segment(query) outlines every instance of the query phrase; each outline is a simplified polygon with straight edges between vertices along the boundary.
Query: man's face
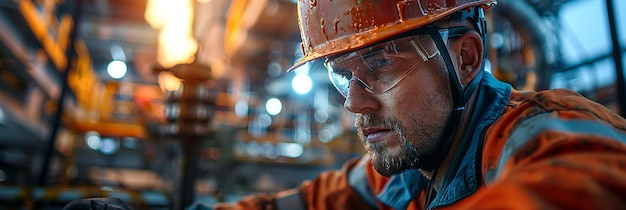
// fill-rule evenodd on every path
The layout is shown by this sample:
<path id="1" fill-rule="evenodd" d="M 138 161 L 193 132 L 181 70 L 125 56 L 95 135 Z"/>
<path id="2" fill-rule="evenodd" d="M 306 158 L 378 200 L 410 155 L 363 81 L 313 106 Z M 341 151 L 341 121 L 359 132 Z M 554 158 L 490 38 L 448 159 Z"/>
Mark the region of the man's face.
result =
<path id="1" fill-rule="evenodd" d="M 356 123 L 358 134 L 366 150 L 370 153 L 374 167 L 381 175 L 390 176 L 404 171 L 411 168 L 424 168 L 432 167 L 432 163 L 441 161 L 435 159 L 440 157 L 444 143 L 440 141 L 452 109 L 452 99 L 449 87 L 449 81 L 440 55 L 426 62 L 419 61 L 419 59 L 410 55 L 398 55 L 400 59 L 392 62 L 398 62 L 395 68 L 415 68 L 406 75 L 403 79 L 390 89 L 382 93 L 373 93 L 367 90 L 355 80 L 350 81 L 350 87 L 345 94 L 346 100 L 344 105 L 347 110 L 357 114 L 357 119 Z M 414 65 L 418 62 L 422 62 L 422 65 Z"/>

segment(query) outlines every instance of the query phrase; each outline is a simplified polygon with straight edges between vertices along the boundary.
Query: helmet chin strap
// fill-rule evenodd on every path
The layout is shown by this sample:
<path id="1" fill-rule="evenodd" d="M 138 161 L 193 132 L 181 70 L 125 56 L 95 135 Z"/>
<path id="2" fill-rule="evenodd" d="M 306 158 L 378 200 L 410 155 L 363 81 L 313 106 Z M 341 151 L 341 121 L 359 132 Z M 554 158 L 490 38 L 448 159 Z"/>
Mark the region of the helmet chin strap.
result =
<path id="1" fill-rule="evenodd" d="M 476 76 L 467 86 L 463 87 L 456 72 L 445 43 L 439 31 L 441 29 L 433 23 L 431 23 L 425 26 L 426 30 L 432 37 L 445 63 L 449 77 L 451 92 L 453 100 L 453 111 L 448 121 L 442 136 L 442 140 L 444 144 L 439 152 L 438 157 L 431 163 L 425 164 L 423 169 L 428 171 L 437 170 L 438 166 L 442 163 L 448 151 L 452 144 L 452 140 L 455 132 L 455 129 L 460 122 L 461 114 L 465 109 L 467 103 L 472 94 L 476 91 L 483 76 L 484 64 L 482 64 Z M 479 32 L 483 37 L 483 39 L 486 39 L 486 35 L 484 32 L 484 17 L 481 16 L 481 11 L 475 12 L 482 9 L 478 8 L 471 11 L 472 15 L 479 20 L 477 24 Z"/>
<path id="2" fill-rule="evenodd" d="M 456 112 L 464 111 L 465 99 L 463 87 L 454 68 L 451 58 L 444 42 L 439 31 L 441 28 L 437 27 L 434 23 L 429 23 L 431 24 L 426 25 L 426 29 L 433 39 L 441 55 L 444 60 L 447 71 L 449 76 L 451 92 L 452 93 L 454 109 L 452 109 Z"/>
<path id="3" fill-rule="evenodd" d="M 446 45 L 439 31 L 441 29 L 433 23 L 431 23 L 425 26 L 426 30 L 431 36 L 440 53 L 444 60 L 449 77 L 453 99 L 454 111 L 457 112 L 462 112 L 465 108 L 467 101 L 478 87 L 478 85 L 483 76 L 484 66 L 484 61 L 482 64 L 475 78 L 465 87 L 461 83 L 452 63 L 451 58 L 447 50 Z M 484 18 L 484 14 L 482 8 L 478 7 L 474 7 L 469 10 L 462 10 L 452 15 L 452 19 L 458 22 L 468 19 L 472 19 L 479 33 L 484 40 L 486 40 L 487 36 L 485 28 L 486 26 L 486 22 Z M 483 41 L 483 49 L 486 49 L 486 41 Z M 486 50 L 484 50 L 483 57 L 486 56 Z"/>
<path id="4" fill-rule="evenodd" d="M 440 164 L 442 163 L 452 145 L 452 140 L 457 126 L 460 120 L 461 113 L 465 110 L 465 98 L 463 92 L 464 89 L 459 81 L 445 44 L 439 32 L 440 28 L 431 23 L 431 24 L 426 25 L 426 30 L 432 37 L 440 53 L 443 58 L 449 75 L 450 85 L 453 101 L 453 111 L 442 134 L 440 141 L 443 141 L 443 145 L 439 149 L 435 155 L 437 156 L 427 163 L 422 164 L 422 169 L 428 171 L 433 171 L 433 174 L 436 175 Z M 437 178 L 433 176 L 430 181 L 433 181 Z M 432 183 L 428 184 L 432 186 Z"/>

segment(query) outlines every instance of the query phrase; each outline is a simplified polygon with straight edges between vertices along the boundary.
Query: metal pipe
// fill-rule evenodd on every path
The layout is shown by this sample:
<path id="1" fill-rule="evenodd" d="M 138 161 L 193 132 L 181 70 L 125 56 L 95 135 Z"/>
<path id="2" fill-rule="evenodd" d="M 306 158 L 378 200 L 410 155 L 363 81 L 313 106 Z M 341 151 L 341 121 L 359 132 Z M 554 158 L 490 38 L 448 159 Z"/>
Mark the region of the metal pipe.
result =
<path id="1" fill-rule="evenodd" d="M 605 54 L 598 55 L 594 57 L 589 58 L 574 64 L 555 69 L 551 72 L 556 73 L 561 73 L 576 69 L 595 64 L 606 59 L 613 59 L 613 57 L 612 53 L 603 53 Z M 622 47 L 621 52 L 621 53 L 625 53 L 626 51 L 626 47 Z"/>
<path id="2" fill-rule="evenodd" d="M 620 115 L 626 118 L 626 79 L 624 75 L 621 51 L 621 46 L 619 42 L 619 38 L 615 16 L 613 1 L 611 0 L 606 0 L 606 6 L 610 29 L 612 42 L 612 55 L 615 63 L 617 90 L 617 97 Z"/>
<path id="3" fill-rule="evenodd" d="M 184 159 L 182 163 L 182 180 L 181 199 L 179 205 L 176 209 L 182 210 L 186 207 L 192 204 L 195 199 L 195 183 L 198 165 L 199 153 L 199 149 L 200 137 L 193 135 L 184 135 L 181 143 L 183 147 L 183 155 Z"/>

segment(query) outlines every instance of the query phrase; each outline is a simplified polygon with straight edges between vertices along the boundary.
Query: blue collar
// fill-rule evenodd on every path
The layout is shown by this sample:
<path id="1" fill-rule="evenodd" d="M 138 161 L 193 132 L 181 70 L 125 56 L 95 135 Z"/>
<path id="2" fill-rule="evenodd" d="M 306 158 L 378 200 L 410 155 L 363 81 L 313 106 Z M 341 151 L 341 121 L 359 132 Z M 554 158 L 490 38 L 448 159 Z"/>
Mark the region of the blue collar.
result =
<path id="1" fill-rule="evenodd" d="M 476 192 L 480 185 L 478 176 L 481 176 L 479 155 L 476 154 L 482 149 L 482 139 L 485 129 L 503 114 L 504 109 L 508 102 L 512 87 L 508 84 L 497 80 L 490 74 L 485 72 L 476 96 L 476 100 L 471 117 L 474 116 L 470 121 L 461 141 L 470 143 L 466 148 L 457 151 L 451 163 L 451 166 L 457 166 L 448 171 L 443 181 L 442 187 L 428 208 L 431 209 L 435 207 L 448 205 L 458 201 Z M 383 190 L 377 196 L 382 202 L 396 209 L 406 209 L 411 201 L 415 199 L 423 189 L 427 188 L 428 180 L 421 173 L 416 170 L 408 170 L 391 178 Z"/>

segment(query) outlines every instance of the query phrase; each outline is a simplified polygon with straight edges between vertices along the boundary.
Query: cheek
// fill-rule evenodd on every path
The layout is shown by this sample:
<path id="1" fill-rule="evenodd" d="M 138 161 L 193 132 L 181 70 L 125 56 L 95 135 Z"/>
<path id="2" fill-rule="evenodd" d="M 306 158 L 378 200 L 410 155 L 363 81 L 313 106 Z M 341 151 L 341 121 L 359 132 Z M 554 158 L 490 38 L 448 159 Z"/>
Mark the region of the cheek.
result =
<path id="1" fill-rule="evenodd" d="M 452 100 L 447 79 L 442 70 L 432 69 L 420 69 L 403 80 L 400 87 L 391 94 L 393 98 L 384 99 L 390 107 L 390 111 L 398 118 L 408 120 L 418 117 L 423 119 L 442 120 L 441 116 L 452 109 Z"/>

